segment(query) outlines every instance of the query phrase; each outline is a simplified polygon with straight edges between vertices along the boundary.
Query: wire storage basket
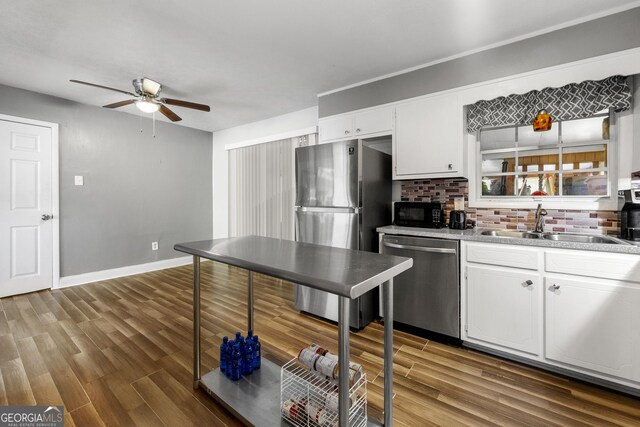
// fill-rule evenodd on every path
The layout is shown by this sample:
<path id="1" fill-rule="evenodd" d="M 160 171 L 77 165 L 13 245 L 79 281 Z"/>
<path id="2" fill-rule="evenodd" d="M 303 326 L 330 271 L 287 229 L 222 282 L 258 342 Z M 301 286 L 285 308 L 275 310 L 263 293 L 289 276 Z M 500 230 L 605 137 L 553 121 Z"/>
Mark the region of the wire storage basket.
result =
<path id="1" fill-rule="evenodd" d="M 280 403 L 282 417 L 294 426 L 305 427 L 338 427 L 338 390 L 337 381 L 326 377 L 308 368 L 300 363 L 296 357 L 281 367 L 281 392 Z M 350 408 L 349 413 L 349 427 L 355 427 L 367 426 L 367 396 L 366 373 L 361 376 L 353 385 L 349 391 Z"/>

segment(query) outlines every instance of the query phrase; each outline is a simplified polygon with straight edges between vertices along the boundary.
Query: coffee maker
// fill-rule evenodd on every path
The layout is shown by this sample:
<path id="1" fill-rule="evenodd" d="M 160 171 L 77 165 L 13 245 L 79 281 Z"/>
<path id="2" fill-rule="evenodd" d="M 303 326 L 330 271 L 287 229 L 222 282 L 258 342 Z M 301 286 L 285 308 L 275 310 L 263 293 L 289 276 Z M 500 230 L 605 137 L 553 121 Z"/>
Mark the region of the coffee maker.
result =
<path id="1" fill-rule="evenodd" d="M 458 197 L 454 199 L 454 209 L 449 214 L 449 229 L 455 229 L 464 230 L 467 226 L 467 221 L 466 214 L 464 210 L 464 197 Z"/>
<path id="2" fill-rule="evenodd" d="M 640 241 L 640 189 L 632 189 L 628 190 L 623 190 L 622 192 L 624 196 L 625 203 L 621 212 L 621 238 L 632 241 Z"/>

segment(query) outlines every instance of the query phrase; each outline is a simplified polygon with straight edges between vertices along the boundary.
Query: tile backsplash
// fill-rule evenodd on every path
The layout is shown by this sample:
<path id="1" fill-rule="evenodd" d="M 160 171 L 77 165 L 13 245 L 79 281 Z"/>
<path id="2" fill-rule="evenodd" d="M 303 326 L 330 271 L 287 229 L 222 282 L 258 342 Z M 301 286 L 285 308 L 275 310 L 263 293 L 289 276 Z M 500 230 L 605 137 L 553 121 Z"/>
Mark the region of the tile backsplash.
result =
<path id="1" fill-rule="evenodd" d="M 454 198 L 464 196 L 467 218 L 476 222 L 476 227 L 489 228 L 516 229 L 523 230 L 532 229 L 534 225 L 535 209 L 511 209 L 468 208 L 468 179 L 431 179 L 429 180 L 403 181 L 401 185 L 401 201 L 430 201 L 444 203 L 448 222 L 448 214 L 454 207 Z M 620 229 L 620 216 L 618 211 L 557 210 L 547 209 L 548 214 L 545 219 L 545 231 L 592 233 L 596 234 L 619 235 Z"/>

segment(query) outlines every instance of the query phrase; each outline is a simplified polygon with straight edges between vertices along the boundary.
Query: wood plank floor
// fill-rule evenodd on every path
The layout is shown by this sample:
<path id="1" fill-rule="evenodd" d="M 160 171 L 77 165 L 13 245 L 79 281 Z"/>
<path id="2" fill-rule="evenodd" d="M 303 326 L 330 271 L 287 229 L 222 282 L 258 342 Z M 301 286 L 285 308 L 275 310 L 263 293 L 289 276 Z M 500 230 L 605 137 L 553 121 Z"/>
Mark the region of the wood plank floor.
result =
<path id="1" fill-rule="evenodd" d="M 240 425 L 232 416 L 203 393 L 192 389 L 191 370 L 191 265 L 54 291 L 45 291 L 0 299 L 0 405 L 65 405 L 65 426 L 134 425 L 147 426 Z M 445 345 L 397 331 L 395 335 L 395 422 L 401 426 L 486 426 L 490 425 L 519 426 L 619 425 L 640 426 L 640 400 L 469 350 Z M 295 356 L 302 346 L 315 342 L 337 352 L 337 329 L 331 324 L 299 314 L 291 308 L 291 284 L 256 274 L 255 303 L 256 331 L 270 357 L 283 361 Z M 246 328 L 246 271 L 205 261 L 202 265 L 202 317 L 205 372 L 218 365 L 218 345 L 222 337 Z M 382 352 L 383 326 L 376 322 L 351 337 L 352 359 L 364 365 L 369 381 L 370 414 L 379 416 L 382 403 Z"/>

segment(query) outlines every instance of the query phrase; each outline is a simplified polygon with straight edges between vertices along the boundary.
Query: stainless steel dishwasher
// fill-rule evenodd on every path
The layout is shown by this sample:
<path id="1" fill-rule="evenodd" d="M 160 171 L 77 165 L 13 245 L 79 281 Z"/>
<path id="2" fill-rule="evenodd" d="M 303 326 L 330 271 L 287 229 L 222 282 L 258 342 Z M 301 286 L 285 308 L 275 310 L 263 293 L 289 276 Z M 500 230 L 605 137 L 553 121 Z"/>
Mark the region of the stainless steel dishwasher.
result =
<path id="1" fill-rule="evenodd" d="M 433 332 L 460 339 L 460 315 L 459 242 L 455 240 L 389 235 L 384 235 L 380 247 L 381 253 L 414 258 L 414 267 L 393 278 L 394 286 L 393 302 L 394 321 Z"/>

